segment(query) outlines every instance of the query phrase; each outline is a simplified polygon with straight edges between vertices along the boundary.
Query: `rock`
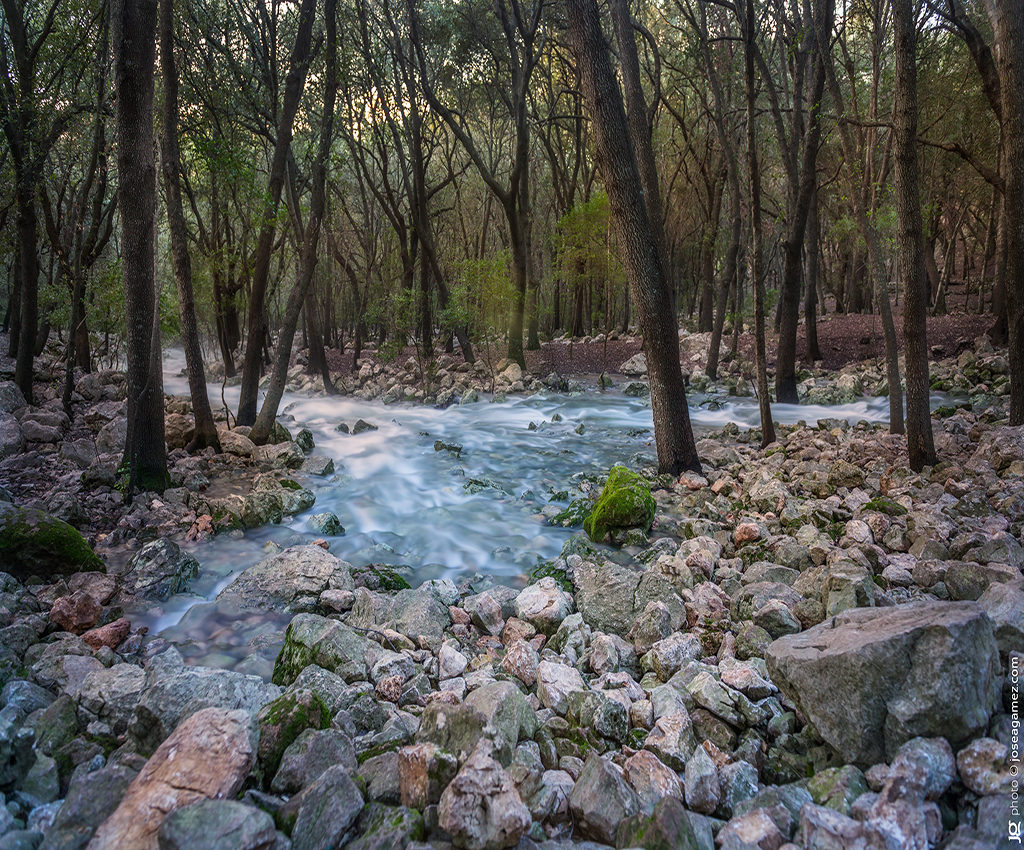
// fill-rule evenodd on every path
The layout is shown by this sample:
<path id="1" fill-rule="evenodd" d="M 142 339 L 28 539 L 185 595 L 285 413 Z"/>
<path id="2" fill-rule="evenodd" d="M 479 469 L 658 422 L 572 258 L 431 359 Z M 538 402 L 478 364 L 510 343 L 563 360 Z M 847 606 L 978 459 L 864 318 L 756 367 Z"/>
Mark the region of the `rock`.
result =
<path id="1" fill-rule="evenodd" d="M 10 380 L 0 381 L 0 414 L 12 414 L 28 405 L 21 390 L 15 382 Z"/>
<path id="2" fill-rule="evenodd" d="M 649 656 L 650 666 L 662 681 L 666 682 L 680 669 L 689 662 L 699 660 L 703 654 L 700 640 L 695 634 L 677 632 L 672 635 L 653 644 Z"/>
<path id="3" fill-rule="evenodd" d="M 596 630 L 612 634 L 624 635 L 629 633 L 637 617 L 635 602 L 636 593 L 642 574 L 627 566 L 619 565 L 609 561 L 601 564 L 585 561 L 572 570 L 571 577 L 575 590 L 575 604 L 584 621 Z"/>
<path id="4" fill-rule="evenodd" d="M 978 604 L 969 602 L 931 602 L 883 609 L 854 609 L 797 635 L 783 637 L 770 644 L 767 659 L 772 681 L 801 708 L 823 739 L 839 751 L 847 762 L 870 764 L 888 760 L 905 741 L 917 736 L 946 738 L 957 747 L 985 729 L 999 699 L 999 657 L 991 622 Z"/>
<path id="5" fill-rule="evenodd" d="M 244 434 L 236 430 L 218 429 L 218 438 L 221 446 L 222 452 L 239 457 L 246 458 L 252 458 L 256 451 L 256 445 Z"/>
<path id="6" fill-rule="evenodd" d="M 333 474 L 335 470 L 333 459 L 319 455 L 313 455 L 305 458 L 300 468 L 300 471 L 307 474 L 319 476 L 325 476 Z"/>
<path id="7" fill-rule="evenodd" d="M 649 529 L 654 519 L 656 504 L 648 486 L 639 475 L 622 466 L 615 466 L 611 470 L 607 481 L 590 514 L 582 526 L 592 541 L 600 542 L 607 538 L 609 532 L 620 529 L 638 528 Z"/>
<path id="8" fill-rule="evenodd" d="M 537 720 L 531 705 L 515 685 L 507 681 L 498 681 L 482 685 L 466 697 L 464 705 L 478 712 L 486 721 L 485 730 L 493 742 L 493 755 L 501 764 L 506 765 L 510 762 L 514 748 L 519 740 L 532 738 L 536 732 Z"/>
<path id="9" fill-rule="evenodd" d="M 974 793 L 980 796 L 1009 793 L 1016 776 L 1016 768 L 1011 768 L 1008 746 L 996 740 L 982 737 L 975 740 L 957 754 L 956 762 L 960 777 L 966 787 Z"/>
<path id="10" fill-rule="evenodd" d="M 147 669 L 145 686 L 129 724 L 129 734 L 143 752 L 153 751 L 187 717 L 193 712 L 211 707 L 227 710 L 243 710 L 253 717 L 260 708 L 280 695 L 280 690 L 259 677 L 220 669 L 183 666 L 177 652 L 169 650 L 151 661 Z M 177 659 L 167 659 L 173 654 Z"/>
<path id="11" fill-rule="evenodd" d="M 218 602 L 228 602 L 242 609 L 282 610 L 290 613 L 315 610 L 321 593 L 329 589 L 353 591 L 354 585 L 350 566 L 315 544 L 290 547 L 245 570 L 217 596 Z"/>
<path id="12" fill-rule="evenodd" d="M 432 700 L 426 707 L 422 713 L 416 735 L 416 743 L 430 743 L 455 755 L 460 762 L 467 759 L 483 736 L 487 721 L 483 714 L 471 706 L 458 703 L 454 704 L 439 700 Z"/>
<path id="13" fill-rule="evenodd" d="M 527 641 L 519 639 L 512 642 L 508 647 L 502 663 L 502 669 L 508 673 L 514 676 L 526 686 L 531 689 L 536 682 L 539 659 L 538 654 Z"/>
<path id="14" fill-rule="evenodd" d="M 186 592 L 192 580 L 198 575 L 199 565 L 197 560 L 168 539 L 158 539 L 147 544 L 129 560 L 121 580 L 123 588 L 130 594 L 146 599 L 163 601 L 173 594 Z"/>
<path id="15" fill-rule="evenodd" d="M 277 772 L 284 752 L 300 734 L 308 730 L 322 730 L 330 725 L 331 716 L 324 702 L 313 691 L 299 689 L 288 692 L 262 707 L 257 717 L 260 729 L 257 759 L 266 776 L 273 777 Z"/>
<path id="16" fill-rule="evenodd" d="M 8 705 L 0 711 L 0 790 L 8 790 L 21 783 L 34 762 L 33 745 L 35 736 L 32 730 L 24 725 L 25 713 L 16 705 Z"/>
<path id="17" fill-rule="evenodd" d="M 400 803 L 400 785 L 398 763 L 398 752 L 390 751 L 366 759 L 358 769 L 358 774 L 361 782 L 365 783 L 365 794 L 367 799 L 377 802 L 396 804 Z"/>
<path id="18" fill-rule="evenodd" d="M 530 812 L 523 803 L 510 776 L 491 755 L 491 744 L 483 739 L 459 772 L 442 794 L 438 807 L 438 824 L 451 835 L 454 846 L 474 850 L 497 850 L 515 846 L 531 824 Z"/>
<path id="19" fill-rule="evenodd" d="M 647 374 L 647 362 L 644 353 L 638 353 L 629 358 L 620 365 L 619 372 L 624 375 L 631 376 L 642 376 Z"/>
<path id="20" fill-rule="evenodd" d="M 1008 583 L 993 584 L 977 599 L 978 603 L 986 612 L 994 624 L 996 641 L 1001 652 L 1020 651 L 1024 648 L 1024 577 Z"/>
<path id="21" fill-rule="evenodd" d="M 21 710 L 26 716 L 38 710 L 46 708 L 53 703 L 54 697 L 49 691 L 29 681 L 21 679 L 14 679 L 7 682 L 0 692 L 0 707 L 12 706 Z"/>
<path id="22" fill-rule="evenodd" d="M 700 815 L 695 816 L 688 812 L 676 797 L 666 797 L 658 803 L 650 813 L 640 813 L 624 820 L 617 830 L 616 847 L 638 847 L 647 850 L 712 850 L 713 844 L 710 825 L 705 825 L 702 830 L 699 823 Z"/>
<path id="23" fill-rule="evenodd" d="M 318 729 L 309 728 L 302 732 L 284 751 L 280 760 L 280 765 L 271 783 L 271 790 L 280 794 L 295 794 L 312 783 L 328 768 L 339 763 L 354 772 L 357 766 L 357 760 L 350 736 L 337 729 Z"/>
<path id="24" fill-rule="evenodd" d="M 358 419 L 351 430 L 352 435 L 357 435 L 369 431 L 377 431 L 379 427 L 362 419 Z"/>
<path id="25" fill-rule="evenodd" d="M 132 782 L 118 807 L 101 825 L 88 846 L 88 850 L 118 850 L 129 847 L 144 850 L 157 847 L 157 831 L 169 812 L 203 799 L 221 797 L 231 798 L 237 794 L 255 759 L 257 731 L 252 717 L 244 711 L 207 708 L 196 712 L 184 720 L 167 740 L 161 745 Z"/>
<path id="26" fill-rule="evenodd" d="M 458 772 L 459 766 L 457 757 L 432 743 L 420 743 L 400 748 L 398 752 L 398 778 L 402 805 L 421 810 L 427 806 L 439 802 L 442 793 Z"/>
<path id="27" fill-rule="evenodd" d="M 112 814 L 125 794 L 137 772 L 121 764 L 109 764 L 94 771 L 76 774 L 72 780 L 66 796 L 45 837 L 41 850 L 80 850 L 88 844 L 98 826 Z"/>
<path id="28" fill-rule="evenodd" d="M 569 805 L 579 830 L 584 836 L 609 844 L 615 844 L 617 830 L 620 823 L 641 811 L 642 801 L 611 762 L 592 753 L 588 758 L 569 798 Z"/>
<path id="29" fill-rule="evenodd" d="M 516 616 L 534 626 L 538 632 L 549 635 L 554 633 L 563 620 L 575 610 L 572 597 L 563 591 L 552 577 L 543 577 L 537 582 L 524 588 L 516 598 L 514 604 Z"/>
<path id="30" fill-rule="evenodd" d="M 96 438 L 97 449 L 100 454 L 121 454 L 124 450 L 128 426 L 127 417 L 118 416 L 101 427 Z"/>
<path id="31" fill-rule="evenodd" d="M 627 759 L 624 764 L 624 777 L 639 797 L 644 811 L 651 812 L 659 801 L 667 797 L 674 797 L 681 800 L 683 796 L 683 786 L 677 774 L 663 763 L 652 753 L 646 750 L 641 750 Z"/>
<path id="32" fill-rule="evenodd" d="M 391 629 L 409 637 L 415 642 L 422 637 L 433 645 L 440 644 L 444 631 L 452 622 L 448 607 L 434 592 L 425 591 L 421 588 L 416 590 L 404 589 L 392 594 L 376 594 L 364 588 L 356 588 L 355 603 L 348 620 L 352 625 L 362 628 Z"/>
<path id="33" fill-rule="evenodd" d="M 206 799 L 175 810 L 166 817 L 158 832 L 159 850 L 274 850 L 277 840 L 273 817 L 261 810 L 234 800 Z"/>
<path id="34" fill-rule="evenodd" d="M 828 482 L 830 486 L 834 488 L 845 487 L 849 488 L 858 487 L 864 482 L 864 475 L 863 471 L 860 467 L 843 460 L 838 460 L 831 467 L 828 474 Z"/>
<path id="35" fill-rule="evenodd" d="M 308 520 L 311 527 L 319 533 L 331 536 L 339 536 L 345 534 L 345 530 L 336 514 L 329 512 L 324 512 L 311 515 Z"/>
<path id="36" fill-rule="evenodd" d="M 284 645 L 275 663 L 273 680 L 276 684 L 288 685 L 307 667 L 314 664 L 338 675 L 347 682 L 367 680 L 369 667 L 381 651 L 379 647 L 349 627 L 335 620 L 312 614 L 300 614 L 293 618 L 286 631 Z"/>
<path id="37" fill-rule="evenodd" d="M 18 420 L 12 414 L 0 414 L 0 459 L 17 455 L 24 451 L 25 445 L 25 438 Z"/>
<path id="38" fill-rule="evenodd" d="M 78 692 L 78 715 L 83 724 L 88 727 L 92 723 L 102 724 L 102 734 L 114 737 L 122 735 L 127 729 L 145 686 L 146 676 L 141 668 L 131 664 L 121 663 L 86 674 Z M 99 734 L 101 729 L 94 729 Z"/>
<path id="39" fill-rule="evenodd" d="M 564 715 L 568 708 L 568 698 L 570 694 L 587 689 L 585 685 L 579 671 L 564 664 L 546 660 L 539 663 L 537 671 L 537 696 L 543 705 L 554 710 L 558 713 Z"/>
<path id="40" fill-rule="evenodd" d="M 294 799 L 299 807 L 294 827 L 291 834 L 292 850 L 322 850 L 329 847 L 340 847 L 344 837 L 364 807 L 363 798 L 344 765 L 335 765 L 327 770 L 310 786 Z"/>
<path id="41" fill-rule="evenodd" d="M 91 629 L 82 634 L 82 640 L 94 650 L 98 650 L 104 646 L 115 650 L 129 635 L 131 627 L 130 620 L 122 617 L 106 625 Z"/>
<path id="42" fill-rule="evenodd" d="M 716 841 L 721 850 L 778 850 L 786 840 L 766 809 L 754 809 L 747 813 L 733 818 L 721 829 L 716 837 Z"/>
<path id="43" fill-rule="evenodd" d="M 100 618 L 102 610 L 99 604 L 89 595 L 82 591 L 77 591 L 67 596 L 58 597 L 54 602 L 49 613 L 49 619 L 62 630 L 68 632 L 79 635 L 91 628 Z"/>
<path id="44" fill-rule="evenodd" d="M 709 814 L 717 810 L 721 797 L 721 789 L 718 776 L 718 769 L 704 746 L 697 746 L 686 764 L 684 785 L 686 806 L 694 811 Z"/>
<path id="45" fill-rule="evenodd" d="M 385 806 L 378 803 L 373 803 L 366 806 L 358 819 L 355 830 L 357 837 L 346 845 L 346 850 L 403 850 L 426 838 L 426 832 L 422 815 L 418 812 L 404 807 Z"/>
<path id="46" fill-rule="evenodd" d="M 664 763 L 676 770 L 684 770 L 696 746 L 696 742 L 690 717 L 686 712 L 676 712 L 658 718 L 644 741 L 644 749 L 651 751 Z"/>
<path id="47" fill-rule="evenodd" d="M 505 625 L 500 602 L 488 590 L 481 593 L 466 597 L 463 601 L 462 607 L 469 614 L 472 621 L 483 633 L 494 636 L 500 635 Z"/>
<path id="48" fill-rule="evenodd" d="M 808 781 L 807 788 L 816 804 L 828 807 L 845 814 L 851 814 L 851 807 L 856 799 L 868 791 L 868 786 L 863 773 L 851 764 L 840 767 L 828 768 L 817 773 Z"/>
<path id="49" fill-rule="evenodd" d="M 44 512 L 31 508 L 17 508 L 10 504 L 0 502 L 0 562 L 6 572 L 22 582 L 34 575 L 47 579 L 59 575 L 67 576 L 79 571 L 104 570 L 104 564 L 92 550 L 78 531 L 66 523 Z"/>

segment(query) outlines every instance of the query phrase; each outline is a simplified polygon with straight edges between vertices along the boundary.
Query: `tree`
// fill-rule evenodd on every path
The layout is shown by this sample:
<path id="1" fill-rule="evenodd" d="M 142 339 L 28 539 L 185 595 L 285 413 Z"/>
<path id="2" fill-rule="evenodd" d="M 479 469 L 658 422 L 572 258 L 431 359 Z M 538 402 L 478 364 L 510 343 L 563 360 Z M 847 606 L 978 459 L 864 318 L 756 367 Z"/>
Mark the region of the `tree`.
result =
<path id="1" fill-rule="evenodd" d="M 761 444 L 763 448 L 775 441 L 774 425 L 771 412 L 766 359 L 764 292 L 763 247 L 761 201 L 761 181 L 756 138 L 755 44 L 754 29 L 755 22 L 753 0 L 745 0 L 742 19 L 745 52 L 745 82 L 747 98 L 746 129 L 751 218 L 751 274 L 755 306 L 755 350 L 758 394 L 762 435 Z"/>
<path id="2" fill-rule="evenodd" d="M 1003 164 L 1005 172 L 1005 186 L 1003 194 L 1003 213 L 1005 232 L 1005 278 L 1011 388 L 1010 423 L 1015 425 L 1024 424 L 1024 5 L 1010 0 L 985 0 L 997 47 L 996 66 L 999 74 L 1003 139 Z"/>
<path id="3" fill-rule="evenodd" d="M 276 234 L 277 214 L 283 188 L 295 117 L 303 91 L 310 61 L 312 33 L 316 7 L 316 0 L 302 0 L 298 11 L 299 19 L 279 117 L 268 179 L 268 192 L 253 263 L 253 271 L 248 310 L 247 333 L 237 418 L 239 424 L 250 425 L 256 420 L 258 387 L 263 361 L 263 350 L 268 330 L 266 324 L 266 299 L 270 270 L 270 265 Z"/>
<path id="4" fill-rule="evenodd" d="M 166 448 L 164 440 L 164 406 L 159 324 L 154 271 L 156 185 L 153 122 L 154 77 L 157 0 L 111 0 L 116 97 L 118 164 L 121 199 L 121 237 L 126 316 L 128 418 L 124 460 L 128 473 L 128 491 L 147 490 L 162 491 L 167 485 Z"/>
<path id="5" fill-rule="evenodd" d="M 174 52 L 173 12 L 175 0 L 161 0 L 160 17 L 160 53 L 163 79 L 162 144 L 162 166 L 173 264 L 178 296 L 181 333 L 195 424 L 195 434 L 187 449 L 195 451 L 211 446 L 221 451 L 207 389 L 196 315 L 191 266 L 182 197 L 180 172 L 181 168 L 178 134 L 178 78 Z"/>
<path id="6" fill-rule="evenodd" d="M 898 220 L 897 244 L 899 269 L 904 285 L 903 326 L 907 389 L 906 422 L 910 468 L 917 471 L 936 462 L 930 417 L 927 331 L 928 285 L 923 257 L 921 204 L 919 188 L 917 150 L 917 114 L 918 110 L 916 52 L 917 35 L 913 0 L 892 0 L 896 65 L 894 123 L 895 189 Z"/>
<path id="7" fill-rule="evenodd" d="M 250 438 L 257 444 L 265 443 L 271 434 L 285 386 L 294 336 L 300 314 L 312 281 L 318 258 L 319 237 L 326 206 L 326 172 L 332 139 L 336 96 L 338 85 L 336 0 L 325 0 L 325 13 L 327 64 L 319 144 L 312 177 L 312 195 L 301 256 L 299 275 L 289 295 L 280 333 L 272 371 L 265 399 L 250 433 Z"/>
<path id="8" fill-rule="evenodd" d="M 643 339 L 648 366 L 659 471 L 675 475 L 685 470 L 700 471 L 700 462 L 695 447 L 680 364 L 678 334 L 671 307 L 671 296 L 645 202 L 621 93 L 611 65 L 608 44 L 603 33 L 596 0 L 567 0 L 569 39 L 593 128 L 597 161 L 607 189 L 612 216 Z"/>

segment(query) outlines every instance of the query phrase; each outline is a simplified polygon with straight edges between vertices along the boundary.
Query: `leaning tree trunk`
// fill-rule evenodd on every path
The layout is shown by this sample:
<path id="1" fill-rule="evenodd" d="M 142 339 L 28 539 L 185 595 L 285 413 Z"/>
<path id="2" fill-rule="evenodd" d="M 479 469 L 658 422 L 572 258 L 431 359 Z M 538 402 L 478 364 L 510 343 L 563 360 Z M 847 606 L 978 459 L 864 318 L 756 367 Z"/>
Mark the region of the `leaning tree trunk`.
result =
<path id="1" fill-rule="evenodd" d="M 174 0 L 161 0 L 160 19 L 160 55 L 164 89 L 162 148 L 162 165 L 173 268 L 177 287 L 181 332 L 195 425 L 194 437 L 187 446 L 187 451 L 194 452 L 210 447 L 221 450 L 208 393 L 196 315 L 191 262 L 188 247 L 188 238 L 183 208 L 180 172 L 181 167 L 178 134 L 178 78 L 174 53 L 173 20 Z"/>
<path id="2" fill-rule="evenodd" d="M 159 336 L 159 320 L 154 271 L 156 184 L 153 123 L 154 72 L 157 0 L 111 0 L 116 96 L 118 166 L 120 185 L 122 266 L 125 292 L 128 410 L 124 462 L 128 469 L 128 492 L 165 489 L 168 481 L 164 435 L 164 405 Z"/>
<path id="3" fill-rule="evenodd" d="M 680 364 L 678 334 L 671 307 L 671 297 L 653 229 L 649 219 L 622 98 L 609 56 L 609 48 L 602 31 L 596 0 L 567 0 L 570 44 L 593 125 L 597 162 L 605 182 L 618 243 L 630 286 L 647 357 L 659 471 L 676 475 L 686 469 L 700 471 L 700 462 L 695 447 Z"/>
<path id="4" fill-rule="evenodd" d="M 817 333 L 817 307 L 820 266 L 820 228 L 818 216 L 818 191 L 816 187 L 810 206 L 806 231 L 807 277 L 805 287 L 804 311 L 805 315 L 806 355 L 811 363 L 822 360 Z"/>
<path id="5" fill-rule="evenodd" d="M 312 183 L 310 207 L 302 253 L 299 277 L 289 294 L 268 388 L 264 401 L 249 436 L 254 443 L 263 444 L 268 440 L 276 420 L 277 411 L 284 391 L 294 336 L 301 311 L 312 281 L 316 265 L 320 231 L 326 205 L 326 170 L 330 151 L 338 81 L 336 56 L 337 42 L 336 0 L 326 0 L 324 13 L 327 36 L 327 65 L 322 117 L 317 155 L 312 171 Z"/>
<path id="6" fill-rule="evenodd" d="M 746 0 L 744 16 L 746 104 L 746 134 L 748 153 L 748 173 L 749 177 L 752 241 L 751 276 L 754 295 L 755 329 L 755 351 L 759 405 L 762 434 L 761 446 L 764 448 L 775 441 L 774 423 L 772 419 L 766 361 L 765 322 L 763 270 L 763 248 L 760 175 L 756 142 L 756 99 L 754 69 L 754 21 L 753 0 Z"/>
<path id="7" fill-rule="evenodd" d="M 924 466 L 933 465 L 936 459 L 932 431 L 929 398 L 929 373 L 927 335 L 928 286 L 923 254 L 923 230 L 920 200 L 917 152 L 917 108 L 916 30 L 913 0 L 892 0 L 893 13 L 896 75 L 895 81 L 894 130 L 895 188 L 898 226 L 897 233 L 898 269 L 904 281 L 903 329 L 907 391 L 906 420 L 909 458 L 911 469 L 919 472 Z"/>
<path id="8" fill-rule="evenodd" d="M 244 354 L 237 421 L 245 425 L 252 424 L 256 419 L 258 388 L 263 360 L 263 346 L 268 330 L 266 323 L 266 297 L 269 280 L 271 255 L 275 239 L 277 212 L 282 192 L 294 121 L 297 112 L 309 65 L 313 25 L 316 11 L 316 0 L 302 0 L 299 12 L 299 22 L 291 58 L 291 64 L 286 78 L 283 102 L 278 123 L 268 182 L 268 195 L 254 259 L 248 313 L 246 349 Z"/>

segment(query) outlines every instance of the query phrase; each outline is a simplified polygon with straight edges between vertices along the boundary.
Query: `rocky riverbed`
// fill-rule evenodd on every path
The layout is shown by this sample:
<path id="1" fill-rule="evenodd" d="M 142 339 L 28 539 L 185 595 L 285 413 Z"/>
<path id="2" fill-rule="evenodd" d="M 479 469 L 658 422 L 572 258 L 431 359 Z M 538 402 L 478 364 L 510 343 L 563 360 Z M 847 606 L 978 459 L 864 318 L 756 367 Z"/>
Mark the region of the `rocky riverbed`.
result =
<path id="1" fill-rule="evenodd" d="M 76 417 L 61 421 L 52 404 L 25 410 L 5 383 L 0 431 L 16 446 L 0 469 L 23 505 L 0 513 L 0 792 L 0 848 L 472 848 L 605 846 L 659 848 L 1008 848 L 1017 734 L 1011 712 L 1024 640 L 1024 430 L 999 424 L 1005 401 L 999 353 L 979 349 L 935 370 L 942 389 L 975 393 L 934 418 L 941 463 L 919 475 L 906 471 L 905 448 L 879 424 L 838 419 L 780 426 L 778 442 L 760 451 L 756 433 L 730 425 L 704 431 L 699 447 L 705 474 L 668 479 L 643 468 L 613 471 L 607 483 L 564 480 L 565 496 L 543 513 L 548 522 L 565 524 L 560 551 L 523 576 L 437 577 L 409 589 L 402 572 L 338 558 L 345 546 L 325 516 L 322 535 L 271 549 L 216 590 L 225 632 L 238 632 L 254 657 L 271 621 L 287 630 L 266 669 L 187 664 L 188 648 L 146 631 L 135 615 L 204 580 L 184 537 L 215 538 L 308 511 L 327 458 L 312 452 L 300 428 L 266 449 L 251 446 L 242 430 L 224 431 L 225 455 L 194 458 L 172 452 L 174 491 L 121 508 L 115 478 L 97 480 L 117 452 L 116 416 L 102 419 L 103 404 L 120 405 L 114 373 L 81 385 Z M 883 377 L 867 366 L 830 383 L 809 374 L 804 391 L 861 393 Z M 187 404 L 172 399 L 169 442 L 188 434 Z M 58 470 L 47 487 L 36 479 L 53 462 Z"/>

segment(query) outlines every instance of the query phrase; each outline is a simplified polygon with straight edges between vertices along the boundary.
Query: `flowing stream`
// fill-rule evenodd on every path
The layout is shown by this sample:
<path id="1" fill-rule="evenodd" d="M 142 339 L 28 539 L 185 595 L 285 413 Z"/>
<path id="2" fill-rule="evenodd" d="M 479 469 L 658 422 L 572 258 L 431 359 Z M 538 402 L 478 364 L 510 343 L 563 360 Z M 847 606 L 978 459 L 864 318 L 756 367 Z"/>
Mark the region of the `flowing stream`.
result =
<path id="1" fill-rule="evenodd" d="M 429 579 L 491 576 L 504 583 L 519 584 L 539 561 L 556 556 L 573 530 L 548 526 L 541 512 L 569 488 L 575 475 L 602 475 L 613 463 L 654 464 L 652 417 L 648 400 L 594 389 L 575 394 L 544 392 L 494 403 L 487 400 L 441 409 L 419 405 L 285 392 L 280 417 L 294 434 L 301 426 L 311 429 L 316 446 L 313 453 L 333 457 L 337 472 L 324 478 L 297 476 L 317 496 L 313 509 L 274 525 L 187 545 L 202 567 L 190 593 L 174 597 L 162 606 L 130 613 L 134 620 L 178 645 L 188 661 L 269 675 L 288 614 L 229 610 L 211 600 L 241 571 L 263 559 L 274 544 L 284 547 L 325 536 L 309 524 L 309 515 L 330 510 L 338 516 L 347 534 L 330 538 L 330 552 L 358 566 L 381 563 L 397 566 L 413 586 Z M 869 398 L 839 406 L 773 405 L 775 421 L 789 423 L 827 418 L 887 422 L 887 398 Z M 759 423 L 755 398 L 735 398 L 720 402 L 693 397 L 690 412 L 695 430 L 718 428 L 731 421 L 746 429 Z M 188 395 L 182 351 L 173 349 L 165 353 L 165 392 Z M 336 431 L 340 422 L 352 426 L 360 418 L 379 427 L 354 436 Z M 226 388 L 224 397 L 233 410 L 237 404 L 238 388 Z M 435 440 L 462 447 L 460 453 L 434 449 Z M 220 407 L 220 385 L 210 385 L 211 401 Z"/>

